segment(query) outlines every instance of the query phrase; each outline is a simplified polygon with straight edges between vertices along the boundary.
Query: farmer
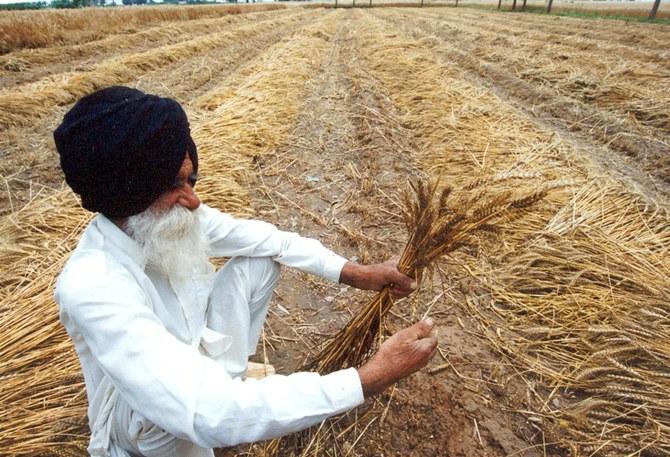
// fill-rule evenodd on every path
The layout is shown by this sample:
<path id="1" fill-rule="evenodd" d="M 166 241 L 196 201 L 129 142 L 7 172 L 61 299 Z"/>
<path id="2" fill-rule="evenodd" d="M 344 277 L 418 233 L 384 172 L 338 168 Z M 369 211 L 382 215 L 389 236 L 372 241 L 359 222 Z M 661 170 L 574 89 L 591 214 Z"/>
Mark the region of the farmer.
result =
<path id="1" fill-rule="evenodd" d="M 363 400 L 426 365 L 438 344 L 431 334 L 432 321 L 422 321 L 391 336 L 365 365 L 321 376 L 315 373 L 298 373 L 288 376 L 272 375 L 260 380 L 245 377 L 249 356 L 255 352 L 273 289 L 278 281 L 280 264 L 362 289 L 378 290 L 390 284 L 396 296 L 407 296 L 416 285 L 389 263 L 366 266 L 347 261 L 315 241 L 285 232 L 265 222 L 236 219 L 201 203 L 194 190 L 198 175 L 198 157 L 185 112 L 177 102 L 124 87 L 111 87 L 82 98 L 66 115 L 54 135 L 66 181 L 80 197 L 84 208 L 98 213 L 86 229 L 58 279 L 55 296 L 60 308 L 61 321 L 74 342 L 85 378 L 91 434 L 89 453 L 95 456 L 213 456 L 212 448 L 268 439 L 300 430 L 361 404 Z M 209 263 L 208 257 L 230 257 L 217 273 Z"/>

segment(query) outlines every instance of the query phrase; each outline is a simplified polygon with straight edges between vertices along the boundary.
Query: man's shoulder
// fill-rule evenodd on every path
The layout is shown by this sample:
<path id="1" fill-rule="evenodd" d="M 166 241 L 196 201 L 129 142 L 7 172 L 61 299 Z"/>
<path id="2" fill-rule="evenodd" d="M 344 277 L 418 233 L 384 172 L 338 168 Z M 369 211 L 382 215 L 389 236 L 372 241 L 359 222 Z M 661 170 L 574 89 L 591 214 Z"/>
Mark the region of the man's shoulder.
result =
<path id="1" fill-rule="evenodd" d="M 66 263 L 58 278 L 59 282 L 72 282 L 83 285 L 89 282 L 85 280 L 101 280 L 106 277 L 109 267 L 109 259 L 107 254 L 101 249 L 92 249 L 76 249 Z"/>
<path id="2" fill-rule="evenodd" d="M 66 263 L 56 281 L 55 294 L 56 301 L 62 306 L 98 295 L 103 295 L 113 296 L 114 294 L 133 286 L 136 282 L 130 270 L 124 265 L 103 249 L 94 249 L 90 248 L 82 249 L 77 248 Z"/>

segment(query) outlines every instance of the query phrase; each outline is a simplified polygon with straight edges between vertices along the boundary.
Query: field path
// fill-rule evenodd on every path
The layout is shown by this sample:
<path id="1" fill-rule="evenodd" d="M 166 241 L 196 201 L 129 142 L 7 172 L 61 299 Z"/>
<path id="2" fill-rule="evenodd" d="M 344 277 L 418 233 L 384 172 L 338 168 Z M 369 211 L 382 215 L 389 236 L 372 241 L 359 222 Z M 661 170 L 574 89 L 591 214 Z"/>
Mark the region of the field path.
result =
<path id="1" fill-rule="evenodd" d="M 284 229 L 315 237 L 345 256 L 365 262 L 382 262 L 399 253 L 406 239 L 398 206 L 398 192 L 405 187 L 408 177 L 424 175 L 413 160 L 417 148 L 388 97 L 367 72 L 358 51 L 362 44 L 358 31 L 367 19 L 365 13 L 333 12 L 338 24 L 334 33 L 324 29 L 329 45 L 318 70 L 308 84 L 308 92 L 288 142 L 274 153 L 257 159 L 257 173 L 252 202 L 257 213 Z M 356 449 L 363 455 L 379 455 L 390 448 L 402 455 L 441 455 L 446 447 L 450 455 L 501 456 L 525 447 L 523 418 L 502 411 L 490 401 L 482 404 L 482 395 L 496 395 L 480 383 L 468 383 L 451 376 L 432 376 L 424 372 L 400 384 L 390 393 L 369 404 L 368 416 L 362 418 L 352 415 L 337 423 L 339 427 L 355 424 L 339 442 L 354 441 L 365 427 L 366 441 Z M 317 351 L 321 342 L 341 328 L 372 295 L 309 277 L 293 270 L 285 270 L 275 296 L 276 307 L 272 310 L 265 337 L 265 355 L 282 373 L 292 372 Z M 431 315 L 441 320 L 437 331 L 444 339 L 442 352 L 466 375 L 478 374 L 466 360 L 476 357 L 482 364 L 493 363 L 494 356 L 473 334 L 463 331 L 458 322 L 466 317 L 456 308 L 437 307 Z M 421 293 L 412 299 L 399 302 L 389 322 L 390 329 L 397 330 L 419 319 L 429 305 L 445 295 L 438 283 L 427 281 Z M 383 422 L 375 424 L 376 418 L 390 405 Z M 481 443 L 473 442 L 470 437 L 479 433 Z M 439 357 L 431 365 L 438 365 L 446 360 Z M 520 455 L 536 455 L 532 450 Z M 236 455 L 234 450 L 221 455 Z"/>

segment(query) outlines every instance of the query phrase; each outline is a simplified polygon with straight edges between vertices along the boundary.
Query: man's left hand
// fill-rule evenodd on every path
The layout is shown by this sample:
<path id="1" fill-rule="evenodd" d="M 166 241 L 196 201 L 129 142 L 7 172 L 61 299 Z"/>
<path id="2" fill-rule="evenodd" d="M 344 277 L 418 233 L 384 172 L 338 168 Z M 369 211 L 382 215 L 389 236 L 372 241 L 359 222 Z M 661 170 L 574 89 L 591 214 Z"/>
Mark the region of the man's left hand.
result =
<path id="1" fill-rule="evenodd" d="M 340 278 L 340 282 L 363 290 L 373 290 L 378 291 L 382 290 L 385 286 L 389 286 L 392 294 L 399 298 L 407 296 L 416 289 L 416 283 L 413 279 L 399 271 L 395 261 L 391 261 L 383 263 L 370 265 L 361 265 L 350 261 L 345 264 L 341 272 Z"/>

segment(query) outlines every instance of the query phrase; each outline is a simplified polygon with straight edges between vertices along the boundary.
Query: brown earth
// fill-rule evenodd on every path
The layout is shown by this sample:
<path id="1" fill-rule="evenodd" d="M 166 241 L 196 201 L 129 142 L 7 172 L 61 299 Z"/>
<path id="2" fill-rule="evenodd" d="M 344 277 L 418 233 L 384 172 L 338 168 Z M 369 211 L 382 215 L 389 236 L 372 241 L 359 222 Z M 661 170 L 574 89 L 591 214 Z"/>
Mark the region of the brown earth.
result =
<path id="1" fill-rule="evenodd" d="M 405 239 L 395 198 L 408 177 L 422 175 L 411 159 L 415 145 L 411 144 L 392 105 L 361 69 L 356 50 L 356 22 L 348 19 L 340 24 L 337 33 L 330 38 L 331 50 L 312 81 L 289 145 L 268 159 L 259 160 L 254 205 L 261 216 L 282 228 L 317 238 L 343 255 L 364 262 L 380 262 L 400 253 Z M 343 439 L 344 451 L 364 433 L 365 440 L 353 448 L 354 455 L 471 456 L 540 455 L 527 440 L 536 439 L 537 432 L 522 416 L 501 408 L 493 399 L 515 384 L 514 380 L 501 380 L 505 370 L 476 333 L 461 327 L 474 325 L 454 303 L 460 296 L 454 289 L 459 274 L 445 265 L 444 274 L 451 279 L 442 285 L 437 277 L 427 283 L 419 295 L 398 303 L 389 324 L 389 333 L 415 322 L 424 314 L 432 315 L 439 324 L 435 330 L 441 340 L 439 354 L 428 367 L 381 397 L 367 402 L 364 417 L 349 415 L 339 427 L 357 424 Z M 291 373 L 316 352 L 321 342 L 341 328 L 371 295 L 311 278 L 294 271 L 285 271 L 275 295 L 277 306 L 271 314 L 266 331 L 264 352 L 281 373 Z M 517 410 L 524 409 L 524 396 L 519 394 Z M 243 448 L 220 453 L 224 455 L 237 455 Z"/>

